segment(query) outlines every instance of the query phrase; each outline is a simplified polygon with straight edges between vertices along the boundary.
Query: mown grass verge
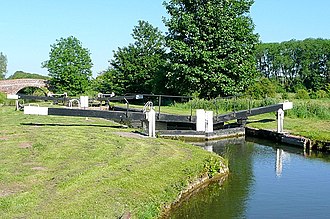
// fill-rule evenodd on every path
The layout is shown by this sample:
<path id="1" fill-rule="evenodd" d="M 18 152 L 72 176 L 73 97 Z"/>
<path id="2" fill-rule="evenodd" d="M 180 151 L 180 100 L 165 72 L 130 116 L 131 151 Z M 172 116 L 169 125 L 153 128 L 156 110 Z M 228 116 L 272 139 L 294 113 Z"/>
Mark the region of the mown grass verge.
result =
<path id="1" fill-rule="evenodd" d="M 117 132 L 130 132 L 130 129 L 123 129 L 108 121 L 97 119 L 88 119 L 76 117 L 38 116 L 25 115 L 21 112 L 14 111 L 13 107 L 2 106 L 0 110 L 0 207 L 1 217 L 8 218 L 117 218 L 126 212 L 131 212 L 132 218 L 157 218 L 162 211 L 162 207 L 173 202 L 189 183 L 206 174 L 212 174 L 222 166 L 214 165 L 214 160 L 225 163 L 223 159 L 216 155 L 182 142 L 162 139 L 136 138 L 121 137 Z"/>
<path id="2" fill-rule="evenodd" d="M 330 120 L 326 120 L 317 118 L 296 118 L 298 117 L 292 118 L 286 116 L 284 120 L 284 131 L 289 133 L 295 135 L 301 136 L 309 138 L 313 140 L 328 141 L 330 142 Z M 252 117 L 249 117 L 247 126 L 260 129 L 276 130 L 277 126 L 276 116 L 275 113 L 270 113 L 266 114 Z"/>

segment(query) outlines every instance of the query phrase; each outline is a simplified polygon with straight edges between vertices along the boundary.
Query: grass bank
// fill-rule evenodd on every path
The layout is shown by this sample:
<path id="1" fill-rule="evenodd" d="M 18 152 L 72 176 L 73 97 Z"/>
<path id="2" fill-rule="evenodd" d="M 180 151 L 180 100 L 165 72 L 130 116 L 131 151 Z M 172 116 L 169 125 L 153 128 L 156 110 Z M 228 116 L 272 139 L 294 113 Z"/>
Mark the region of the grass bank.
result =
<path id="1" fill-rule="evenodd" d="M 14 111 L 14 107 L 2 106 L 0 110 L 0 206 L 1 218 L 117 218 L 126 212 L 131 212 L 133 218 L 157 218 L 165 205 L 172 203 L 189 183 L 206 174 L 212 174 L 220 168 L 218 161 L 226 163 L 222 158 L 196 147 L 181 142 L 161 139 L 138 138 L 126 137 L 130 129 L 124 129 L 106 120 L 74 117 L 39 116 L 25 115 L 21 112 Z"/>
<path id="2" fill-rule="evenodd" d="M 330 142 L 330 120 L 321 119 L 317 118 L 291 118 L 286 116 L 284 120 L 284 131 L 289 133 L 295 135 L 301 136 L 309 138 L 313 140 L 317 140 Z M 276 130 L 277 124 L 275 113 L 270 113 L 266 114 L 252 117 L 249 117 L 247 126 L 260 129 Z"/>

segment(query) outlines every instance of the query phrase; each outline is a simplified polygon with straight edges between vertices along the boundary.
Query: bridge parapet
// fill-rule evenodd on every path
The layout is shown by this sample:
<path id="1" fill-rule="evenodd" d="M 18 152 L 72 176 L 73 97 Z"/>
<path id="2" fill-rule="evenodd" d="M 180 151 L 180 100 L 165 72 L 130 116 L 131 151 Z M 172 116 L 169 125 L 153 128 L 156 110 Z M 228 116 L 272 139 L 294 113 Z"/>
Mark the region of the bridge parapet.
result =
<path id="1" fill-rule="evenodd" d="M 19 91 L 27 87 L 35 87 L 40 88 L 44 87 L 46 88 L 48 87 L 47 82 L 47 80 L 39 79 L 14 79 L 10 80 L 0 80 L 0 92 L 3 92 L 7 94 L 15 94 Z"/>

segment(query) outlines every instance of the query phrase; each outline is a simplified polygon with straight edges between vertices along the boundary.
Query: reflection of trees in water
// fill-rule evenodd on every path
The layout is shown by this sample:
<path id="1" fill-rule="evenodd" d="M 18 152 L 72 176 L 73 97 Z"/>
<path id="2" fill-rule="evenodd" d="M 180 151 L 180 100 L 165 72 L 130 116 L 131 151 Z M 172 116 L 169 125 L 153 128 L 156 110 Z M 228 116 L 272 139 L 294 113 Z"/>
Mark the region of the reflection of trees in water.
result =
<path id="1" fill-rule="evenodd" d="M 230 174 L 228 178 L 222 186 L 216 183 L 211 185 L 206 189 L 202 190 L 186 202 L 185 202 L 174 211 L 171 218 L 240 218 L 244 217 L 246 201 L 249 195 L 249 189 L 252 185 L 253 181 L 252 163 L 253 143 L 246 143 L 242 140 L 239 144 L 229 144 L 221 145 L 221 142 L 213 143 L 212 147 L 213 151 L 229 159 Z"/>
<path id="2" fill-rule="evenodd" d="M 307 157 L 313 159 L 318 159 L 322 161 L 329 162 L 330 162 L 330 153 L 326 153 L 315 151 L 311 151 L 307 153 L 305 153 L 305 157 Z"/>

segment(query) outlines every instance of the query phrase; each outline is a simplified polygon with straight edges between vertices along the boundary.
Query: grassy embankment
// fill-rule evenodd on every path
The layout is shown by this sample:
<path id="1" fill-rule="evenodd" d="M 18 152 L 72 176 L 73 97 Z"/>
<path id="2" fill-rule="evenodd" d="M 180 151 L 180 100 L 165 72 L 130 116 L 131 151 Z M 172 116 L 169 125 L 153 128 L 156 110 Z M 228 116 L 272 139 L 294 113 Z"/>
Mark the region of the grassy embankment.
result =
<path id="1" fill-rule="evenodd" d="M 301 136 L 309 138 L 313 140 L 325 141 L 330 142 L 330 99 L 324 99 L 322 100 L 293 100 L 294 106 L 292 110 L 288 110 L 285 114 L 284 125 L 284 130 L 289 133 L 295 135 Z M 267 114 L 256 116 L 250 118 L 248 126 L 251 127 L 262 129 L 276 130 L 277 125 L 276 116 L 274 113 Z"/>
<path id="2" fill-rule="evenodd" d="M 25 115 L 21 112 L 14 111 L 14 107 L 0 106 L 0 214 L 2 218 L 76 218 L 80 217 L 89 218 L 117 218 L 126 212 L 131 212 L 133 218 L 156 218 L 160 213 L 163 205 L 172 203 L 187 185 L 203 174 L 211 173 L 216 169 L 221 167 L 215 161 L 227 162 L 216 155 L 182 142 L 160 139 L 122 137 L 118 132 L 131 132 L 106 120 L 74 117 L 37 116 Z"/>

